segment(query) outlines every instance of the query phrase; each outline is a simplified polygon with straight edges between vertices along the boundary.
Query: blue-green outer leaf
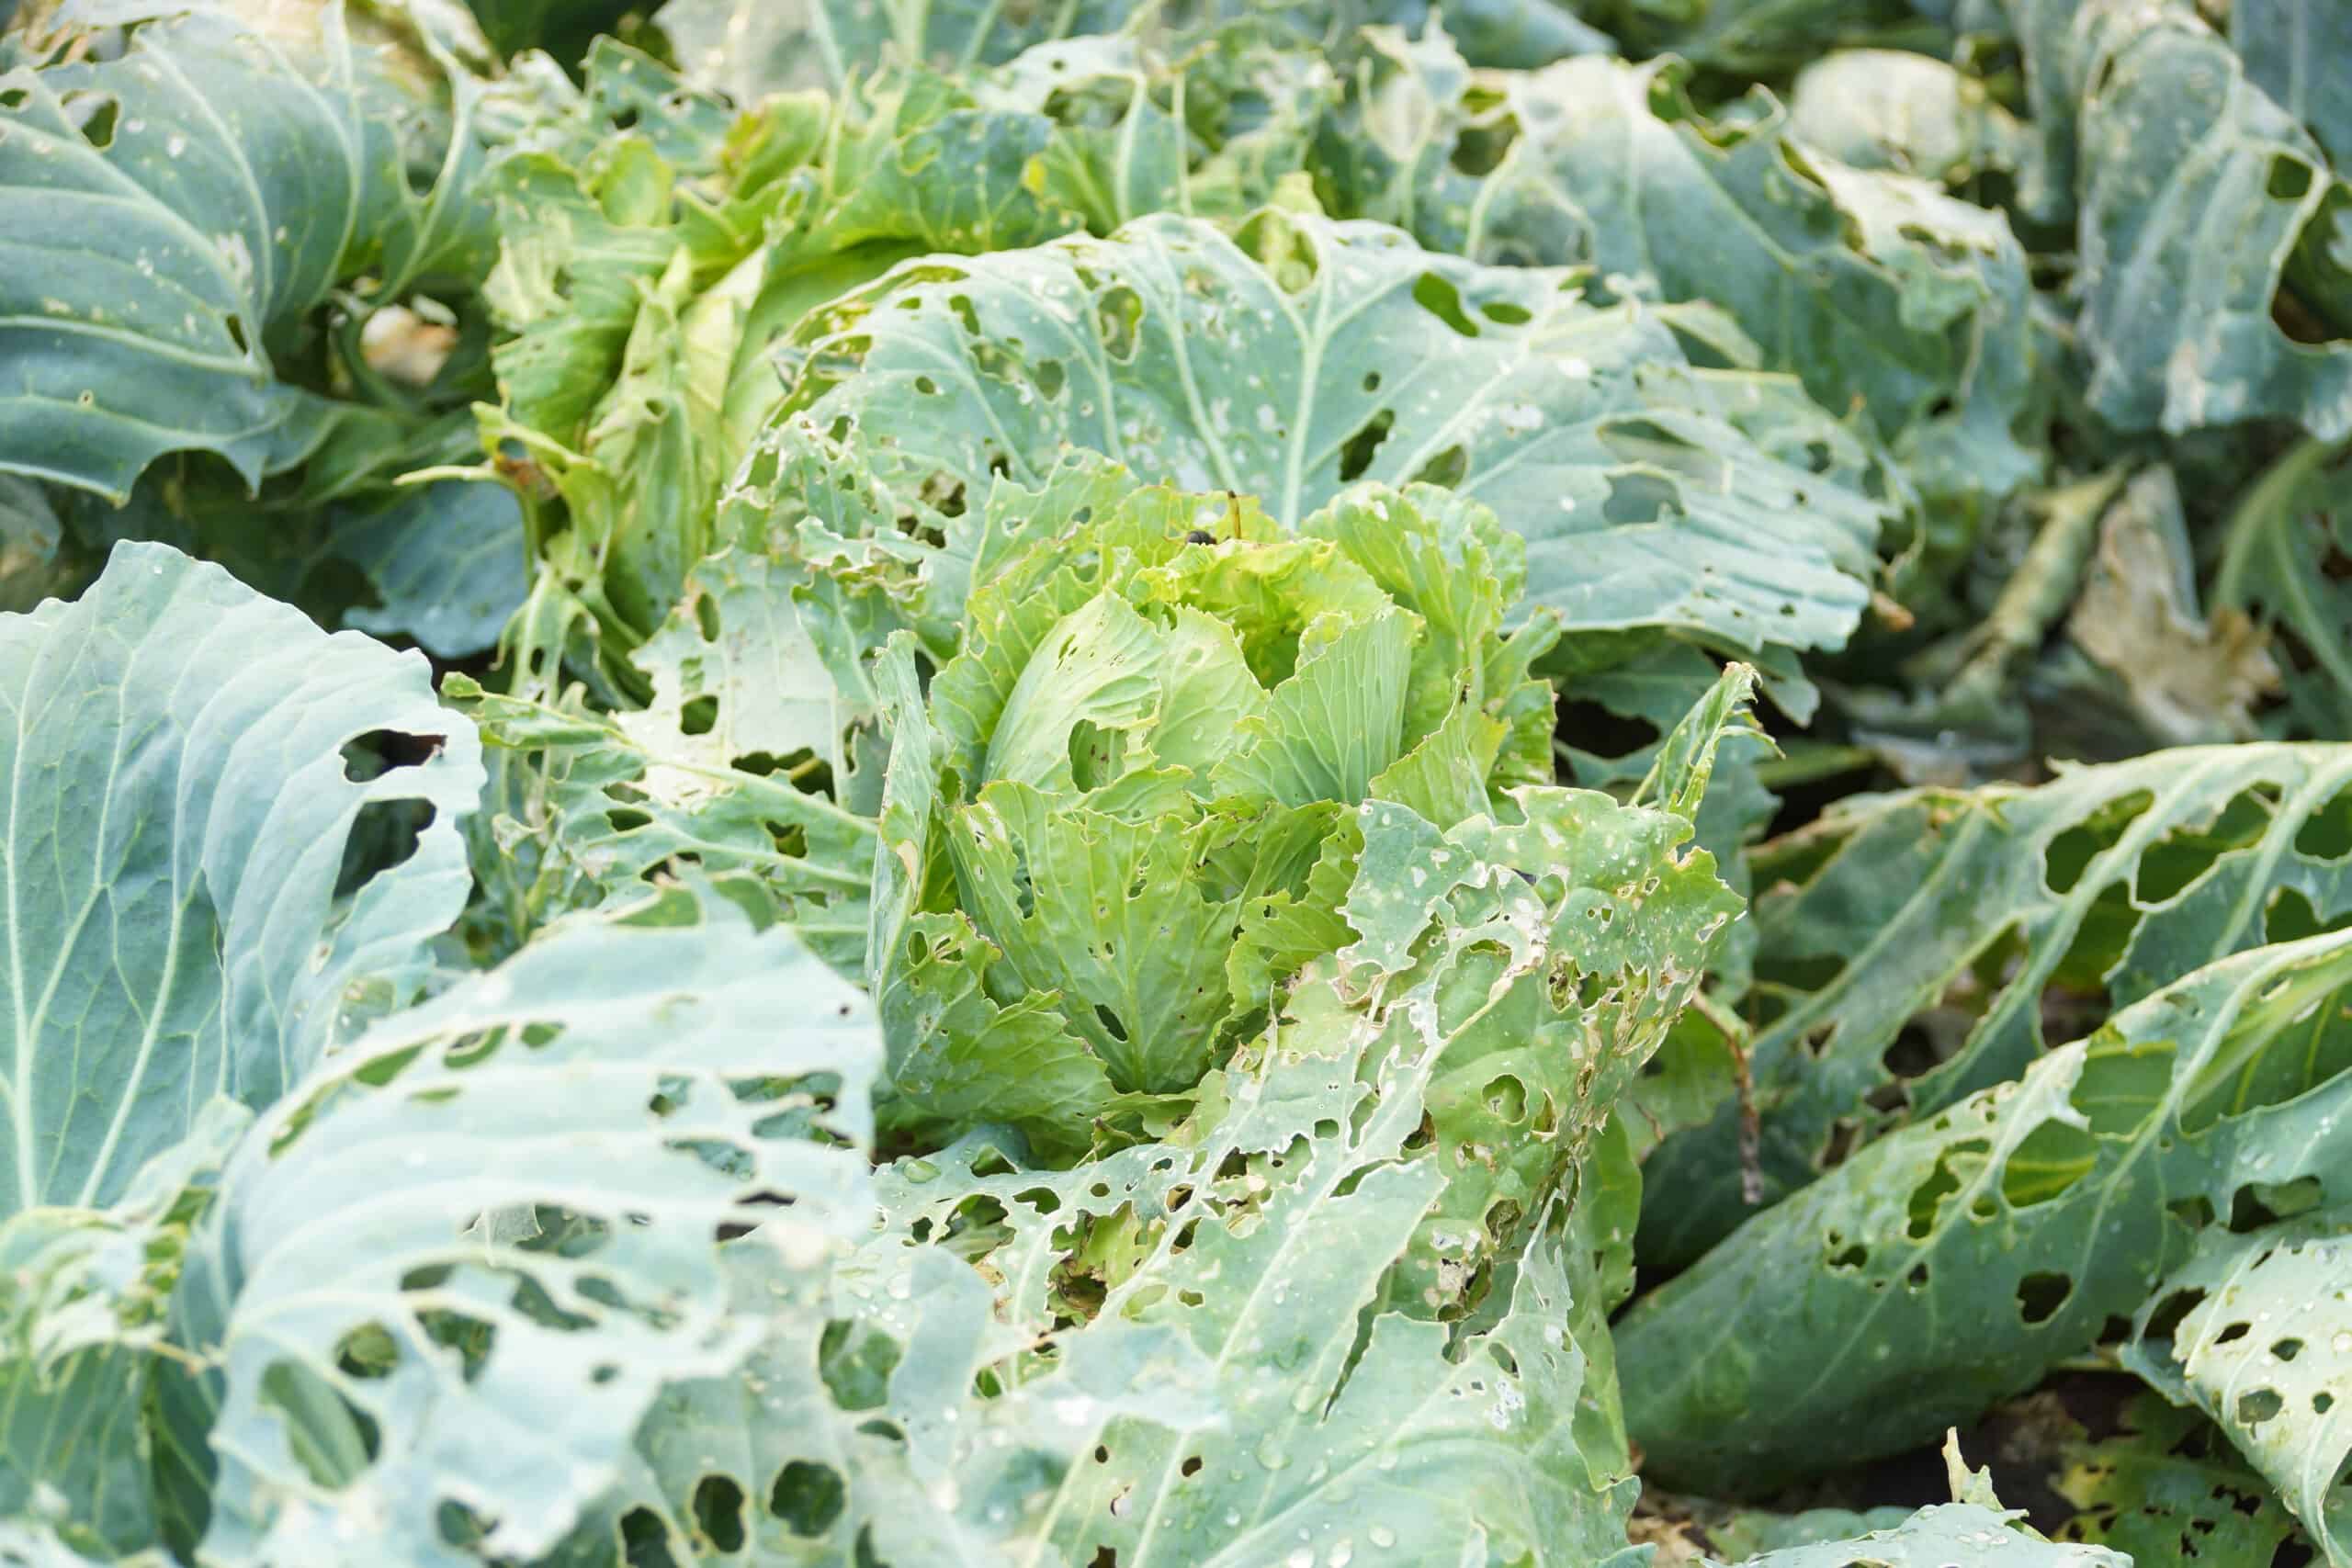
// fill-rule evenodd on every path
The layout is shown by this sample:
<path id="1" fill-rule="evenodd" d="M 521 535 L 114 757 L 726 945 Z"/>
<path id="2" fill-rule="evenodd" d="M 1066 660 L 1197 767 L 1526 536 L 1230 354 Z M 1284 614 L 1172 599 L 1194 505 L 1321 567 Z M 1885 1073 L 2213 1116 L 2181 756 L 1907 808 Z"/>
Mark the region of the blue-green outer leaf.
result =
<path id="1" fill-rule="evenodd" d="M 104 1205 L 120 1195 L 138 1167 L 184 1136 L 214 1093 L 266 1107 L 334 1035 L 346 1007 L 380 1001 L 424 960 L 423 944 L 456 919 L 470 885 L 456 819 L 472 808 L 483 778 L 473 725 L 438 706 L 423 657 L 395 654 L 356 633 L 322 634 L 302 615 L 164 546 L 123 544 L 85 597 L 0 621 L 0 1082 L 8 1115 L 0 1128 L 0 1216 L 36 1204 Z M 411 855 L 337 904 L 346 842 L 364 807 L 416 801 L 432 811 Z M 341 749 L 375 730 L 429 739 L 430 757 L 358 783 L 348 775 Z"/>

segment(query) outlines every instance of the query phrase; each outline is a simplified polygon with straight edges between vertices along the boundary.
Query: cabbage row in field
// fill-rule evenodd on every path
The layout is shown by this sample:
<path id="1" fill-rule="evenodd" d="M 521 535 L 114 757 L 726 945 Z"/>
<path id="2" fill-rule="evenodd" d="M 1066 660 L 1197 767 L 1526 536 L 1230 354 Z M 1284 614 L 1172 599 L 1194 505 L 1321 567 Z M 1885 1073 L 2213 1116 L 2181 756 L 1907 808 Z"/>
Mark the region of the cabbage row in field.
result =
<path id="1" fill-rule="evenodd" d="M 721 0 L 0 3 L 0 1563 L 281 1568 L 760 1563 L 1177 1568 L 1369 1564 L 2352 1568 L 2352 12 L 2322 0 Z"/>

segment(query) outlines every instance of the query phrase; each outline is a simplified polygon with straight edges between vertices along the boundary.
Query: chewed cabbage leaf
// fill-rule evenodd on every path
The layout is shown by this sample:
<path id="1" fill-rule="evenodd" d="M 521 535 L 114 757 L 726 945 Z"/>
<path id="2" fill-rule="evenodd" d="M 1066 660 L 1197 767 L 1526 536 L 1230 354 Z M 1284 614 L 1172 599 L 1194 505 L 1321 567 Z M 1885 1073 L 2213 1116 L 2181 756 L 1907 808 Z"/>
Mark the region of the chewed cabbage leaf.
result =
<path id="1" fill-rule="evenodd" d="M 2120 1013 L 2094 1037 L 2046 1054 L 2021 1076 L 1864 1148 L 1796 1196 L 1753 1218 L 1691 1269 L 1649 1296 L 1619 1325 L 1630 1420 L 1659 1478 L 1701 1489 L 1760 1485 L 1832 1455 L 1855 1461 L 1913 1444 L 2025 1387 L 2148 1302 L 2161 1278 L 2256 1192 L 2309 1189 L 2311 1201 L 2341 1201 L 2352 1049 L 2344 1010 L 2352 977 L 2352 940 L 2337 934 L 2260 949 L 2202 969 Z"/>
<path id="2" fill-rule="evenodd" d="M 2248 76 L 2235 51 L 2188 7 L 2099 6 L 2075 17 L 2071 7 L 2036 6 L 2020 39 L 2044 94 L 2069 100 L 2052 124 L 2071 131 L 2085 295 L 2079 333 L 2090 364 L 2086 395 L 2094 410 L 2120 428 L 2168 432 L 2261 418 L 2287 419 L 2328 440 L 2352 432 L 2352 254 L 2345 248 L 2352 196 L 2310 132 Z M 2230 233 L 2225 254 L 2210 248 L 2206 235 Z"/>
<path id="3" fill-rule="evenodd" d="M 0 104 L 0 192 L 40 220 L 21 226 L 0 251 L 0 345 L 9 365 L 0 468 L 121 499 L 157 457 L 179 450 L 217 453 L 249 486 L 309 457 L 350 409 L 277 369 L 315 330 L 308 315 L 343 286 L 388 300 L 435 277 L 476 278 L 489 265 L 488 211 L 469 187 L 482 162 L 471 118 L 478 85 L 452 67 L 453 118 L 435 132 L 384 79 L 415 64 L 379 60 L 382 32 L 326 10 L 311 48 L 209 6 L 139 28 L 119 58 L 84 58 L 7 73 Z"/>
<path id="4" fill-rule="evenodd" d="M 694 81 L 748 104 L 783 89 L 843 87 L 877 65 L 892 60 L 945 70 L 1004 63 L 1051 41 L 1127 33 L 1176 51 L 1228 24 L 1255 25 L 1287 44 L 1345 54 L 1367 24 L 1401 24 L 1418 30 L 1433 24 L 1440 8 L 1426 0 L 1185 0 L 1161 6 L 1137 7 L 1113 0 L 1075 0 L 1052 7 L 1013 7 L 981 0 L 667 0 L 656 17 Z M 1479 64 L 1530 67 L 1568 54 L 1608 49 L 1611 39 L 1558 0 L 1474 0 L 1444 10 L 1444 19 Z"/>
<path id="5" fill-rule="evenodd" d="M 1229 238 L 1212 224 L 1165 215 L 1137 220 L 1109 240 L 1075 237 L 1029 250 L 911 265 L 810 317 L 793 335 L 805 365 L 786 408 L 720 513 L 722 536 L 760 537 L 802 515 L 834 515 L 836 475 L 893 527 L 938 534 L 1001 473 L 1035 487 L 1070 452 L 1104 453 L 1147 479 L 1256 496 L 1277 524 L 1295 525 L 1356 479 L 1438 483 L 1492 508 L 1525 541 L 1528 605 L 1556 611 L 1568 628 L 1672 627 L 1727 649 L 1819 647 L 1841 642 L 1860 611 L 1884 503 L 1867 496 L 1863 449 L 1783 378 L 1690 368 L 1668 320 L 1637 303 L 1589 305 L 1577 273 L 1485 266 L 1424 253 L 1391 228 L 1267 211 Z"/>
<path id="6" fill-rule="evenodd" d="M 482 777 L 474 728 L 435 702 L 427 664 L 351 634 L 324 635 L 300 615 L 164 546 L 124 544 L 85 598 L 0 618 L 0 669 L 11 720 L 5 729 L 7 946 L 6 1122 L 0 1124 L 0 1215 L 42 1205 L 104 1206 L 121 1194 L 139 1168 L 185 1137 L 213 1094 L 266 1107 L 347 1027 L 345 1014 L 378 1010 L 422 975 L 427 942 L 458 917 L 468 886 L 456 818 L 470 809 Z M 423 808 L 413 853 L 355 888 L 340 886 L 359 816 L 377 804 Z M 417 761 L 369 774 L 369 738 L 401 736 Z"/>
<path id="7" fill-rule="evenodd" d="M 1712 120 L 1693 105 L 1679 70 L 1593 58 L 1566 61 L 1536 73 L 1472 75 L 1439 36 L 1417 40 L 1385 39 L 1385 80 L 1362 95 L 1358 120 L 1328 135 L 1324 155 L 1350 214 L 1398 222 L 1429 247 L 1489 262 L 1591 265 L 1602 276 L 1642 281 L 1669 301 L 1706 301 L 1726 312 L 1755 343 L 1766 367 L 1796 375 L 1824 408 L 1859 414 L 1902 455 L 1913 481 L 1934 496 L 2000 496 L 2033 473 L 2038 461 L 2019 440 L 2030 380 L 2025 254 L 2005 220 L 1909 175 L 1851 167 L 1799 142 L 1781 106 L 1763 96 Z M 1458 168 L 1454 147 L 1472 135 L 1492 147 L 1492 167 L 1472 175 Z"/>
<path id="8" fill-rule="evenodd" d="M 2131 1560 L 2098 1546 L 2052 1543 L 2019 1529 L 2016 1511 L 1996 1511 L 1973 1503 L 1957 1502 L 1927 1507 L 1898 1526 L 1844 1540 L 1817 1543 L 1775 1551 L 1745 1560 L 1738 1568 L 2128 1568 Z"/>
<path id="9" fill-rule="evenodd" d="M 2352 750 L 2342 747 L 2244 744 L 2176 749 L 2122 763 L 2070 769 L 2030 791 L 2009 785 L 1857 797 L 1757 856 L 1758 997 L 1773 1010 L 1752 1045 L 1767 1192 L 1792 1191 L 1886 1130 L 1937 1113 L 1966 1095 L 2014 1077 L 2052 1046 L 2088 1034 L 2108 1013 L 2227 954 L 2331 928 L 2352 905 L 2344 852 Z M 1741 1223 L 1736 1109 L 1725 1078 L 1706 1125 L 1673 1134 L 1648 1164 L 1645 1256 L 1686 1263 Z"/>
<path id="10" fill-rule="evenodd" d="M 867 1089 L 881 1055 L 869 1005 L 783 928 L 758 932 L 725 900 L 706 899 L 683 922 L 577 919 L 428 1003 L 389 1019 L 293 1087 L 232 1156 L 180 1285 L 175 1332 L 201 1367 L 188 1408 L 204 1411 L 215 1469 L 203 1556 L 222 1561 L 474 1562 L 483 1551 L 532 1557 L 556 1547 L 617 1476 L 640 1419 L 668 1382 L 729 1371 L 751 1350 L 754 1331 L 733 1313 L 718 1230 L 759 1227 L 751 1243 L 790 1269 L 814 1269 L 866 1224 Z"/>
<path id="11" fill-rule="evenodd" d="M 2135 1324 L 2136 1337 L 2125 1351 L 2127 1362 L 2168 1397 L 2199 1408 L 2222 1427 L 2289 1506 L 2331 1564 L 2352 1559 L 2352 1500 L 2343 1476 L 2352 1458 L 2352 1413 L 2342 1392 L 2352 1367 L 2352 1232 L 2337 1185 L 2303 1182 L 2290 1167 L 2262 1190 L 2281 1204 L 2322 1202 L 2325 1210 L 2245 1235 L 2210 1234 L 2187 1266 L 2165 1279 Z"/>

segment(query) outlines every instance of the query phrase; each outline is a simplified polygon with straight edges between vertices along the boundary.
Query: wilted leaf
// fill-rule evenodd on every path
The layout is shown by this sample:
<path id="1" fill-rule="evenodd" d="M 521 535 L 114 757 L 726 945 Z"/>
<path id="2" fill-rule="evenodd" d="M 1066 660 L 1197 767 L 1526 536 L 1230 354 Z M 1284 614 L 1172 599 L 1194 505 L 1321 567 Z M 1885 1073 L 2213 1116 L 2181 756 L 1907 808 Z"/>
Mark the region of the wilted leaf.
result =
<path id="1" fill-rule="evenodd" d="M 2083 652 L 2115 676 L 2129 695 L 2132 710 L 2153 736 L 2167 745 L 2185 745 L 2256 738 L 2254 708 L 2278 682 L 2278 671 L 2264 646 L 2261 633 L 2240 608 L 2225 607 L 2208 619 L 2198 612 L 2191 547 L 2171 471 L 2157 466 L 2136 477 L 2101 521 L 2098 544 L 2068 620 L 2068 635 Z"/>

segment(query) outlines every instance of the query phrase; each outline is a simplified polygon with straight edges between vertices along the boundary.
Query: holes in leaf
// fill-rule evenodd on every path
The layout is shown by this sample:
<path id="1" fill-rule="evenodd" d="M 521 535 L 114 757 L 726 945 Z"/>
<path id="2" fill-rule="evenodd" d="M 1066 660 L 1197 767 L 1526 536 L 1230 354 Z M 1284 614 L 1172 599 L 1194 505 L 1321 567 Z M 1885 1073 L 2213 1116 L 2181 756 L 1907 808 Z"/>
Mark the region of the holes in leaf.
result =
<path id="1" fill-rule="evenodd" d="M 1129 732 L 1123 729 L 1106 729 L 1082 718 L 1070 730 L 1067 753 L 1075 784 L 1081 790 L 1093 790 L 1114 782 L 1125 770 Z"/>
<path id="2" fill-rule="evenodd" d="M 1611 475 L 1602 510 L 1603 518 L 1611 525 L 1634 525 L 1682 515 L 1676 483 L 1662 475 L 1636 471 Z"/>
<path id="3" fill-rule="evenodd" d="M 1059 361 L 1048 359 L 1038 363 L 1035 368 L 1034 378 L 1038 390 L 1046 400 L 1051 400 L 1059 397 L 1065 384 L 1065 373 Z"/>
<path id="4" fill-rule="evenodd" d="M 2138 1131 L 2153 1105 L 2158 1104 L 2170 1090 L 2177 1050 L 2169 1042 L 2161 1042 L 2099 1053 L 2095 1071 L 2086 1069 L 2069 1096 L 2070 1106 L 2087 1120 L 2089 1135 L 2100 1137 L 2127 1136 Z"/>
<path id="5" fill-rule="evenodd" d="M 1466 450 L 1456 443 L 1429 459 L 1409 479 L 1408 483 L 1423 483 L 1444 489 L 1451 489 L 1461 483 L 1467 471 Z"/>
<path id="6" fill-rule="evenodd" d="M 495 1345 L 496 1327 L 489 1322 L 447 1309 L 427 1309 L 417 1315 L 430 1340 L 458 1354 L 463 1381 L 469 1384 L 477 1382 Z"/>
<path id="7" fill-rule="evenodd" d="M 1475 339 L 1480 335 L 1480 329 L 1464 310 L 1459 292 L 1452 283 L 1434 272 L 1424 272 L 1415 284 L 1412 296 L 1415 301 L 1459 335 Z"/>
<path id="8" fill-rule="evenodd" d="M 690 699 L 682 705 L 680 720 L 681 732 L 691 737 L 709 734 L 717 723 L 718 702 L 716 694 L 706 694 Z"/>
<path id="9" fill-rule="evenodd" d="M 446 742 L 445 736 L 379 728 L 356 736 L 340 747 L 340 753 L 345 779 L 352 784 L 368 782 L 396 769 L 422 764 L 438 753 Z"/>
<path id="10" fill-rule="evenodd" d="M 2235 1420 L 2243 1426 L 2255 1426 L 2277 1416 L 2283 1408 L 2284 1400 L 2277 1390 L 2267 1387 L 2261 1387 L 2245 1392 L 2237 1399 L 2234 1410 Z"/>
<path id="11" fill-rule="evenodd" d="M 2044 884 L 2052 894 L 2062 896 L 2072 890 L 2096 855 L 2117 840 L 2126 827 L 2153 806 L 2153 793 L 2145 789 L 2129 793 L 2106 804 L 2078 824 L 2056 835 L 2044 849 Z"/>
<path id="12" fill-rule="evenodd" d="M 416 853 L 422 838 L 435 819 L 435 808 L 427 802 L 412 799 L 378 799 L 362 806 L 352 820 L 336 886 L 336 897 L 346 897 L 378 874 L 404 863 Z"/>
<path id="13" fill-rule="evenodd" d="M 2347 784 L 2301 823 L 2293 840 L 2296 852 L 2323 861 L 2338 862 L 2352 856 L 2352 784 Z"/>
<path id="14" fill-rule="evenodd" d="M 2120 877 L 2103 886 L 2081 914 L 2080 922 L 2064 953 L 2051 968 L 2041 996 L 2038 1020 L 2045 1044 L 2053 1046 L 2085 1037 L 2103 1021 L 2108 1011 L 2107 980 L 2127 951 L 2143 913 L 2132 901 L 2129 882 Z"/>
<path id="15" fill-rule="evenodd" d="M 1199 1455 L 1187 1456 L 1180 1466 L 1180 1476 L 1188 1478 L 1198 1473 L 1204 1467 L 1203 1458 Z"/>
<path id="16" fill-rule="evenodd" d="M 1931 1171 L 1913 1190 L 1908 1200 L 1906 1233 L 1913 1240 L 1925 1239 L 1934 1230 L 1938 1213 L 1946 1200 L 1957 1193 L 1974 1173 L 1990 1149 L 1987 1139 L 1968 1137 L 1944 1148 Z"/>
<path id="17" fill-rule="evenodd" d="M 311 1370 L 290 1359 L 280 1359 L 265 1370 L 258 1390 L 259 1404 L 276 1411 L 283 1423 L 289 1450 L 316 1485 L 337 1490 L 352 1481 L 379 1452 L 380 1433 L 376 1420 Z"/>
<path id="18" fill-rule="evenodd" d="M 887 1399 L 888 1381 L 899 1364 L 903 1350 L 897 1341 L 865 1325 L 844 1319 L 829 1321 L 820 1337 L 819 1350 L 820 1374 L 838 1406 L 848 1412 L 879 1408 Z"/>
<path id="19" fill-rule="evenodd" d="M 2142 853 L 2135 879 L 2135 892 L 2142 904 L 2155 905 L 2174 897 L 2208 872 L 2222 853 L 2256 842 L 2273 825 L 2278 795 L 2276 785 L 2256 784 L 2233 795 L 2209 821 L 2185 823 L 2169 830 Z"/>
<path id="20" fill-rule="evenodd" d="M 632 1568 L 678 1568 L 676 1560 L 670 1551 L 667 1532 L 658 1515 L 649 1508 L 641 1506 L 631 1510 L 621 1518 L 619 1529 L 624 1561 Z"/>
<path id="21" fill-rule="evenodd" d="M 2282 1362 L 2291 1362 L 2299 1356 L 2305 1347 L 2301 1339 L 2290 1337 L 2275 1342 L 2270 1348 L 2270 1356 Z"/>
<path id="22" fill-rule="evenodd" d="M 338 1342 L 334 1357 L 338 1370 L 347 1376 L 359 1381 L 374 1381 L 389 1376 L 400 1360 L 399 1349 L 388 1332 L 379 1324 L 367 1324 L 346 1332 Z"/>
<path id="23" fill-rule="evenodd" d="M 1394 411 L 1382 409 L 1348 438 L 1340 450 L 1339 478 L 1342 482 L 1351 482 L 1360 478 L 1369 468 L 1381 445 L 1387 437 L 1394 423 Z"/>
<path id="24" fill-rule="evenodd" d="M 119 114 L 119 101 L 114 95 L 79 91 L 67 93 L 62 100 L 62 107 L 65 118 L 93 148 L 103 151 L 112 146 Z"/>
<path id="25" fill-rule="evenodd" d="M 1133 288 L 1120 284 L 1100 294 L 1093 302 L 1097 330 L 1107 355 L 1115 362 L 1125 364 L 1133 359 L 1139 341 L 1142 310 L 1140 298 Z"/>
<path id="26" fill-rule="evenodd" d="M 1636 715 L 1621 714 L 1600 702 L 1564 694 L 1557 710 L 1556 732 L 1567 745 L 1601 758 L 1619 758 L 1657 744 L 1663 733 L 1655 724 Z"/>
<path id="27" fill-rule="evenodd" d="M 701 593 L 693 600 L 693 607 L 698 631 L 704 642 L 715 643 L 719 639 L 722 628 L 717 597 L 709 593 Z"/>
<path id="28" fill-rule="evenodd" d="M 2352 908 L 2324 920 L 2301 889 L 2281 886 L 2271 891 L 2265 907 L 2263 929 L 2264 940 L 2273 943 L 2296 941 L 2352 927 Z"/>
<path id="29" fill-rule="evenodd" d="M 2211 1201 L 2201 1193 L 2188 1198 L 2173 1201 L 2166 1205 L 2167 1212 L 2189 1230 L 2200 1230 L 2213 1224 L 2216 1216 Z"/>
<path id="30" fill-rule="evenodd" d="M 703 1476 L 695 1485 L 692 1497 L 692 1509 L 700 1533 L 718 1551 L 730 1553 L 741 1550 L 746 1536 L 742 1515 L 744 1496 L 741 1487 L 729 1477 L 715 1473 Z"/>
<path id="31" fill-rule="evenodd" d="M 1510 325 L 1522 325 L 1533 320 L 1531 312 L 1520 305 L 1507 301 L 1489 301 L 1479 304 L 1480 314 L 1498 324 Z"/>
<path id="32" fill-rule="evenodd" d="M 1096 1004 L 1093 1010 L 1096 1020 L 1112 1037 L 1122 1043 L 1126 1043 L 1129 1037 L 1126 1028 L 1115 1013 L 1105 1005 Z"/>
<path id="33" fill-rule="evenodd" d="M 2276 154 L 2269 162 L 2265 186 L 2266 195 L 2274 199 L 2288 201 L 2300 201 L 2310 190 L 2313 177 L 2311 166 L 2302 161 Z"/>
<path id="34" fill-rule="evenodd" d="M 2048 1322 L 2060 1309 L 2071 1294 L 2073 1284 L 2071 1277 L 2063 1273 L 2033 1272 L 2022 1277 L 2016 1291 L 2021 1321 L 2029 1326 Z"/>
<path id="35" fill-rule="evenodd" d="M 1506 120 L 1498 125 L 1472 125 L 1458 133 L 1449 154 L 1449 164 L 1457 171 L 1473 178 L 1484 177 L 1497 167 L 1519 134 L 1515 121 Z"/>
<path id="36" fill-rule="evenodd" d="M 2165 1450 L 2170 1456 L 2201 1461 L 2213 1458 L 2217 1451 L 2225 1451 L 2227 1440 L 2210 1423 L 2194 1422 Z"/>
<path id="37" fill-rule="evenodd" d="M 780 1470 L 770 1489 L 767 1510 L 795 1535 L 808 1540 L 823 1536 L 839 1518 L 847 1499 L 842 1475 L 830 1466 L 805 1461 L 793 1461 Z"/>
<path id="38" fill-rule="evenodd" d="M 2177 1366 L 2180 1363 L 2174 1344 L 2183 1321 L 2205 1301 L 2206 1293 L 2202 1289 L 2191 1287 L 2179 1290 L 2163 1299 L 2150 1314 L 2141 1335 L 2142 1342 Z"/>
<path id="39" fill-rule="evenodd" d="M 435 1509 L 435 1523 L 436 1533 L 445 1544 L 462 1550 L 478 1546 L 491 1533 L 494 1521 L 469 1506 L 453 1499 L 442 1499 Z"/>
<path id="40" fill-rule="evenodd" d="M 1882 1065 L 1892 1077 L 1899 1081 L 1916 1079 L 1939 1065 L 1942 1057 L 1932 1034 L 1916 1021 L 1905 1025 L 1882 1054 Z"/>
<path id="41" fill-rule="evenodd" d="M 252 349 L 245 325 L 241 315 L 232 312 L 223 317 L 223 325 L 237 351 L 243 355 L 251 355 Z"/>
<path id="42" fill-rule="evenodd" d="M 2058 1198 L 2089 1174 L 2096 1165 L 2097 1143 L 2091 1133 L 2062 1121 L 2047 1120 L 2033 1129 L 2011 1154 L 2002 1171 L 2001 1194 L 2011 1208 L 2026 1209 Z"/>
<path id="43" fill-rule="evenodd" d="M 2321 1204 L 2325 1193 L 2319 1177 L 2309 1175 L 2283 1183 L 2248 1182 L 2241 1185 L 2233 1195 L 2228 1228 L 2233 1233 L 2247 1234 L 2306 1213 Z"/>
<path id="44" fill-rule="evenodd" d="M 1502 1075 L 1489 1081 L 1481 1092 L 1489 1111 L 1506 1122 L 1515 1123 L 1524 1120 L 1526 1113 L 1526 1090 L 1521 1080 L 1510 1075 Z"/>
<path id="45" fill-rule="evenodd" d="M 1022 365 L 1017 339 L 1007 338 L 1001 343 L 992 339 L 985 339 L 969 344 L 967 350 L 969 360 L 978 374 L 989 379 L 1005 382 L 1015 380 Z M 888 437 L 877 437 L 877 444 L 888 445 Z"/>

